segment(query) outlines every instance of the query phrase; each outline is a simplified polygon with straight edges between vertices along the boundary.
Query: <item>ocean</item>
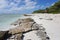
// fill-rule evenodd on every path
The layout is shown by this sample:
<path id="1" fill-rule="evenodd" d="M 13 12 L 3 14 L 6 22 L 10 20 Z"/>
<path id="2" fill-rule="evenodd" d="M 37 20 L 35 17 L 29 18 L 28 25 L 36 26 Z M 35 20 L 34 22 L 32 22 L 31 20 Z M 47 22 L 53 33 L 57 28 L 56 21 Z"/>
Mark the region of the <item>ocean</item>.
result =
<path id="1" fill-rule="evenodd" d="M 22 15 L 20 14 L 0 14 L 0 31 L 4 31 L 10 29 L 12 27 L 9 25 L 19 19 Z"/>

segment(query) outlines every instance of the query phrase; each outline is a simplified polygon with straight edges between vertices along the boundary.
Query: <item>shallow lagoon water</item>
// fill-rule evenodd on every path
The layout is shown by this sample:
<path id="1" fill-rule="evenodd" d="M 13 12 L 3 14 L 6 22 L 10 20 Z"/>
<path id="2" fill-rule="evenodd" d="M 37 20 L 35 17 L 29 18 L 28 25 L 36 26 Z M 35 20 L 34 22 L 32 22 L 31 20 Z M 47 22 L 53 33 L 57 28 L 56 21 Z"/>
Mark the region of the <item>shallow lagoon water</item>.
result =
<path id="1" fill-rule="evenodd" d="M 9 29 L 12 28 L 10 24 L 14 22 L 19 19 L 22 15 L 18 14 L 0 14 L 0 31 L 3 30 L 4 31 Z"/>

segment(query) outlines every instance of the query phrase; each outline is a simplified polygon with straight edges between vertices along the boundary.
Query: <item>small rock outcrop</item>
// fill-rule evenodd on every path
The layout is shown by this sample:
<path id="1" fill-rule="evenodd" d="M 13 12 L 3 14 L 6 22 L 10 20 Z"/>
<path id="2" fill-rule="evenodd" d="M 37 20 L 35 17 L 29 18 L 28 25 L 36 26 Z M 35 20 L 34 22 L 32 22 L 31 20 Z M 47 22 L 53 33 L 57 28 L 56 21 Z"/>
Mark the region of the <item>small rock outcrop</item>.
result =
<path id="1" fill-rule="evenodd" d="M 10 31 L 0 31 L 0 40 L 5 40 L 11 36 L 11 34 L 7 33 Z"/>
<path id="2" fill-rule="evenodd" d="M 14 25 L 14 27 L 16 23 L 18 26 L 15 28 L 9 30 L 9 33 L 14 34 L 22 32 L 24 32 L 28 31 L 32 29 L 32 26 L 34 22 L 32 19 L 28 18 L 26 19 L 21 19 L 18 21 L 17 21 L 11 25 Z M 20 25 L 18 25 L 18 24 L 19 24 Z"/>
<path id="3" fill-rule="evenodd" d="M 10 25 L 13 25 L 18 27 L 16 27 L 14 28 L 9 30 L 8 34 L 10 34 L 12 35 L 5 40 L 23 40 L 24 36 L 24 35 L 22 34 L 27 33 L 31 31 L 36 30 L 38 32 L 36 33 L 38 37 L 39 36 L 40 36 L 42 40 L 47 40 L 48 39 L 49 40 L 46 32 L 45 33 L 45 28 L 42 26 L 37 24 L 34 20 L 30 18 L 25 18 L 27 19 L 19 19 L 15 22 Z M 17 25 L 18 25 L 19 26 L 17 26 Z"/>

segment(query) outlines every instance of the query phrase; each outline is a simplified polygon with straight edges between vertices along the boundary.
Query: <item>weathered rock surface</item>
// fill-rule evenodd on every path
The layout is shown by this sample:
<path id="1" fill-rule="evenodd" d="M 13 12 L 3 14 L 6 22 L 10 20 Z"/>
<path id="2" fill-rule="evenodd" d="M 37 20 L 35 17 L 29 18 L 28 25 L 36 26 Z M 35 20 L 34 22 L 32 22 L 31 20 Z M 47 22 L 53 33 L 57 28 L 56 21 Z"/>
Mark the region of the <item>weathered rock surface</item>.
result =
<path id="1" fill-rule="evenodd" d="M 34 22 L 32 19 L 29 18 L 25 19 L 21 19 L 19 20 L 20 24 L 16 22 L 17 23 L 15 23 L 12 25 L 18 24 L 20 25 L 15 28 L 9 30 L 9 33 L 14 34 L 22 32 L 24 32 L 28 31 L 32 29 L 32 26 Z"/>
<path id="2" fill-rule="evenodd" d="M 30 32 L 31 31 L 36 30 L 37 31 L 36 35 L 37 33 L 37 36 L 41 36 L 41 38 L 42 40 L 46 40 L 46 37 L 47 33 L 45 33 L 45 28 L 43 26 L 39 25 L 35 22 L 34 21 L 34 20 L 30 18 L 25 18 L 27 19 L 19 19 L 15 22 L 10 25 L 12 25 L 16 26 L 17 24 L 18 26 L 14 28 L 9 30 L 8 34 L 11 34 L 11 36 L 6 39 L 9 40 L 23 40 L 23 36 L 24 38 L 23 34 L 26 33 Z"/>
<path id="3" fill-rule="evenodd" d="M 17 34 L 13 35 L 6 40 L 22 40 L 22 35 L 23 37 L 22 33 Z"/>
<path id="4" fill-rule="evenodd" d="M 11 25 L 17 26 L 15 24 L 18 24 L 19 26 L 16 27 L 16 28 L 9 30 L 9 33 L 11 33 L 11 34 L 18 34 L 18 33 L 22 33 L 23 34 L 23 33 L 26 33 L 30 31 L 37 30 L 37 35 L 42 37 L 41 38 L 42 40 L 48 40 L 46 38 L 47 33 L 45 33 L 45 28 L 43 26 L 37 24 L 36 22 L 34 22 L 34 20 L 31 19 L 32 18 L 20 19 Z M 20 37 L 22 37 L 20 36 Z M 21 35 L 21 34 L 20 34 Z M 18 35 L 17 35 L 18 36 Z M 20 39 L 21 39 L 21 38 Z"/>

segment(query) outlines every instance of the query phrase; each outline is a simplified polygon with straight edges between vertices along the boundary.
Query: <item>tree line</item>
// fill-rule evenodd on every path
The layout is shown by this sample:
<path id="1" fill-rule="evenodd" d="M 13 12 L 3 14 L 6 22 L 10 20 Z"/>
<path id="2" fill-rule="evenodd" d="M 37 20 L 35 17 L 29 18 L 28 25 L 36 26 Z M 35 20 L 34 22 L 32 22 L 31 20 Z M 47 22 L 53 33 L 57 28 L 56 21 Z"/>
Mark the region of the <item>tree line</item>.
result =
<path id="1" fill-rule="evenodd" d="M 34 11 L 33 13 L 60 13 L 60 1 L 56 2 L 53 6 L 49 6 L 51 7 L 45 9 L 39 10 Z"/>

